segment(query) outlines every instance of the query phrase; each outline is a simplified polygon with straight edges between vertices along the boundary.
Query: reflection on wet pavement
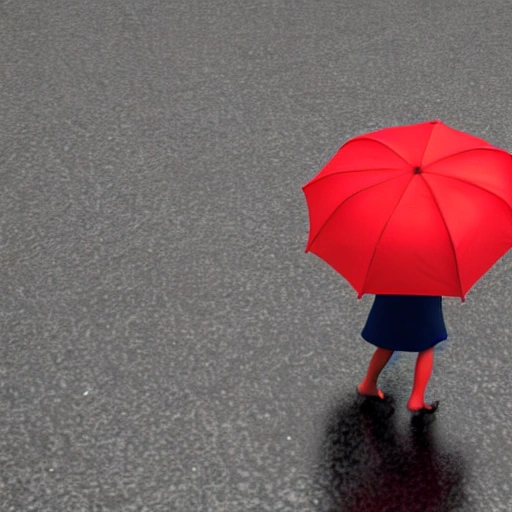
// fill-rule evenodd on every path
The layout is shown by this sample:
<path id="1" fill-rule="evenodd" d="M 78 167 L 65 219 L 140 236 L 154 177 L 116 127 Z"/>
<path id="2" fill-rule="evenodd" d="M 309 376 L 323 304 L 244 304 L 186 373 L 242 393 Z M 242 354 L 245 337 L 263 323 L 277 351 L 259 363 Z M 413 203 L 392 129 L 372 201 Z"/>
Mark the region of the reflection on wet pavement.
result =
<path id="1" fill-rule="evenodd" d="M 463 462 L 460 456 L 438 446 L 435 430 L 435 417 L 431 416 L 412 418 L 403 433 L 395 425 L 394 406 L 357 399 L 351 403 L 336 406 L 331 412 L 325 432 L 321 454 L 320 473 L 319 478 L 325 486 L 325 500 L 318 509 L 330 512 L 350 512 L 449 511 L 458 510 L 464 501 L 462 482 Z"/>

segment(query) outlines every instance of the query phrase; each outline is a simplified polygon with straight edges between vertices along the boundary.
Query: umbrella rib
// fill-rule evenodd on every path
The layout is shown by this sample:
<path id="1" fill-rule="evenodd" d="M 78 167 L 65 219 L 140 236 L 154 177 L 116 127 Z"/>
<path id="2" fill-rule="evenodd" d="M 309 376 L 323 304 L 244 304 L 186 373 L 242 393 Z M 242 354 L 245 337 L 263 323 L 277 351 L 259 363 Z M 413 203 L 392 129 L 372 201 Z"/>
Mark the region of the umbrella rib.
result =
<path id="1" fill-rule="evenodd" d="M 464 295 L 462 289 L 462 285 L 460 275 L 460 270 L 455 249 L 451 235 L 445 218 L 444 217 L 438 202 L 437 198 L 427 180 L 422 176 L 423 180 L 425 184 L 429 190 L 434 201 L 436 205 L 444 225 L 447 232 L 454 258 L 456 268 L 459 287 L 460 295 L 463 299 Z"/>
<path id="2" fill-rule="evenodd" d="M 399 176 L 394 177 L 369 186 L 359 190 L 355 192 L 349 196 L 338 205 L 324 222 L 317 232 L 314 237 L 308 245 L 305 252 L 309 251 L 312 246 L 322 231 L 324 227 L 328 224 L 331 219 L 344 204 L 349 200 L 358 194 L 368 190 L 372 188 L 391 181 L 401 177 L 408 173 L 404 173 Z"/>
<path id="3" fill-rule="evenodd" d="M 386 168 L 364 169 L 358 169 L 343 171 L 337 171 L 330 174 L 313 179 L 302 187 L 304 191 L 308 187 L 330 177 L 340 174 L 344 174 L 360 172 L 381 171 L 397 171 L 401 169 L 391 168 Z M 404 171 L 404 174 L 410 171 L 406 170 L 408 171 Z"/>
<path id="4" fill-rule="evenodd" d="M 471 151 L 480 150 L 495 151 L 503 153 L 508 154 L 505 150 L 490 146 L 492 147 L 476 147 L 458 151 L 458 152 L 439 158 L 439 159 L 422 166 L 423 171 L 429 167 L 442 161 Z"/>
<path id="5" fill-rule="evenodd" d="M 368 140 L 374 142 L 375 142 L 383 146 L 395 154 L 399 157 L 406 163 L 410 166 L 414 167 L 411 163 L 406 160 L 402 155 L 388 145 L 381 141 L 367 136 L 362 136 L 351 141 L 355 142 L 361 140 Z"/>
<path id="6" fill-rule="evenodd" d="M 495 197 L 505 204 L 512 213 L 512 206 L 509 204 L 501 197 L 495 193 L 485 188 L 479 186 L 471 182 L 457 177 L 451 176 L 446 175 L 433 172 L 429 172 L 428 174 L 438 176 L 444 178 L 455 180 L 472 186 L 488 193 Z"/>
<path id="7" fill-rule="evenodd" d="M 376 242 L 366 273 L 365 279 L 363 285 L 361 289 L 363 294 L 365 288 L 369 273 L 375 257 L 377 250 L 379 244 L 390 221 L 399 205 L 408 188 L 410 184 L 414 178 L 414 173 L 410 180 L 405 187 L 401 195 L 383 227 Z"/>
<path id="8" fill-rule="evenodd" d="M 432 123 L 432 128 L 427 140 L 421 157 L 420 162 L 423 162 L 423 159 L 426 153 L 426 151 L 429 145 L 432 140 L 432 135 L 434 130 L 438 124 L 439 123 L 434 123 L 433 125 Z"/>

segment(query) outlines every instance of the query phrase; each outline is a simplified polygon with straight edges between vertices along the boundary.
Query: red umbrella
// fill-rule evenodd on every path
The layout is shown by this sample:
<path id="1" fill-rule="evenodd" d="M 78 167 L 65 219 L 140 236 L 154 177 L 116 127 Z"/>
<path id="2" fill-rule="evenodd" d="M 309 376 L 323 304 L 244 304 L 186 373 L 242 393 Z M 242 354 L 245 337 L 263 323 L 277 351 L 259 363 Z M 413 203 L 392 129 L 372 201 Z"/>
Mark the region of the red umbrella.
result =
<path id="1" fill-rule="evenodd" d="M 409 126 L 391 127 L 356 137 L 345 143 L 317 176 L 303 187 L 309 211 L 310 231 L 306 252 L 313 252 L 345 277 L 361 296 L 365 293 L 458 296 L 463 298 L 471 287 L 512 245 L 512 155 L 480 139 L 449 127 L 438 120 Z"/>

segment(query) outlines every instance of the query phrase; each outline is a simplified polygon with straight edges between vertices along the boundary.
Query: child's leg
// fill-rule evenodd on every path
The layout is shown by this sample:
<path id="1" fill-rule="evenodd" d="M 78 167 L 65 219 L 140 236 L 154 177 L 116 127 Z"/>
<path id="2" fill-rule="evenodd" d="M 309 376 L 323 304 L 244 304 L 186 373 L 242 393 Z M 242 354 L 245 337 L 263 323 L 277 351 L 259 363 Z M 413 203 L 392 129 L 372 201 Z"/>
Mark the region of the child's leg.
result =
<path id="1" fill-rule="evenodd" d="M 429 409 L 432 407 L 424 403 L 424 394 L 432 372 L 434 357 L 434 347 L 431 348 L 419 353 L 416 362 L 414 380 L 412 392 L 408 404 L 408 408 L 412 410 L 418 410 L 424 408 Z"/>
<path id="2" fill-rule="evenodd" d="M 364 395 L 380 396 L 382 399 L 384 396 L 383 392 L 377 388 L 377 380 L 381 372 L 393 354 L 393 350 L 390 350 L 379 348 L 378 347 L 371 359 L 366 376 L 358 386 L 358 392 Z"/>

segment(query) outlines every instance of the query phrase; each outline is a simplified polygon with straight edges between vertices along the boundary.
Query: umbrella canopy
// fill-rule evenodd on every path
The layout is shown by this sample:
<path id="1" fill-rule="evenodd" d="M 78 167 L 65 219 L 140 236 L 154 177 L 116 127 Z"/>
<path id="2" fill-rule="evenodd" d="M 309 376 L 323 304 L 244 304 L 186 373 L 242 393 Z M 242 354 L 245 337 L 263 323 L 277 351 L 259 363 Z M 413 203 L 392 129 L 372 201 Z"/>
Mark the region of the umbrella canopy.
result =
<path id="1" fill-rule="evenodd" d="M 512 245 L 512 155 L 476 137 L 451 128 L 438 120 L 414 125 L 391 127 L 353 138 L 344 144 L 318 175 L 303 187 L 309 211 L 310 231 L 306 250 L 320 257 L 346 278 L 359 294 L 404 294 L 458 296 L 463 298 L 471 287 Z"/>

